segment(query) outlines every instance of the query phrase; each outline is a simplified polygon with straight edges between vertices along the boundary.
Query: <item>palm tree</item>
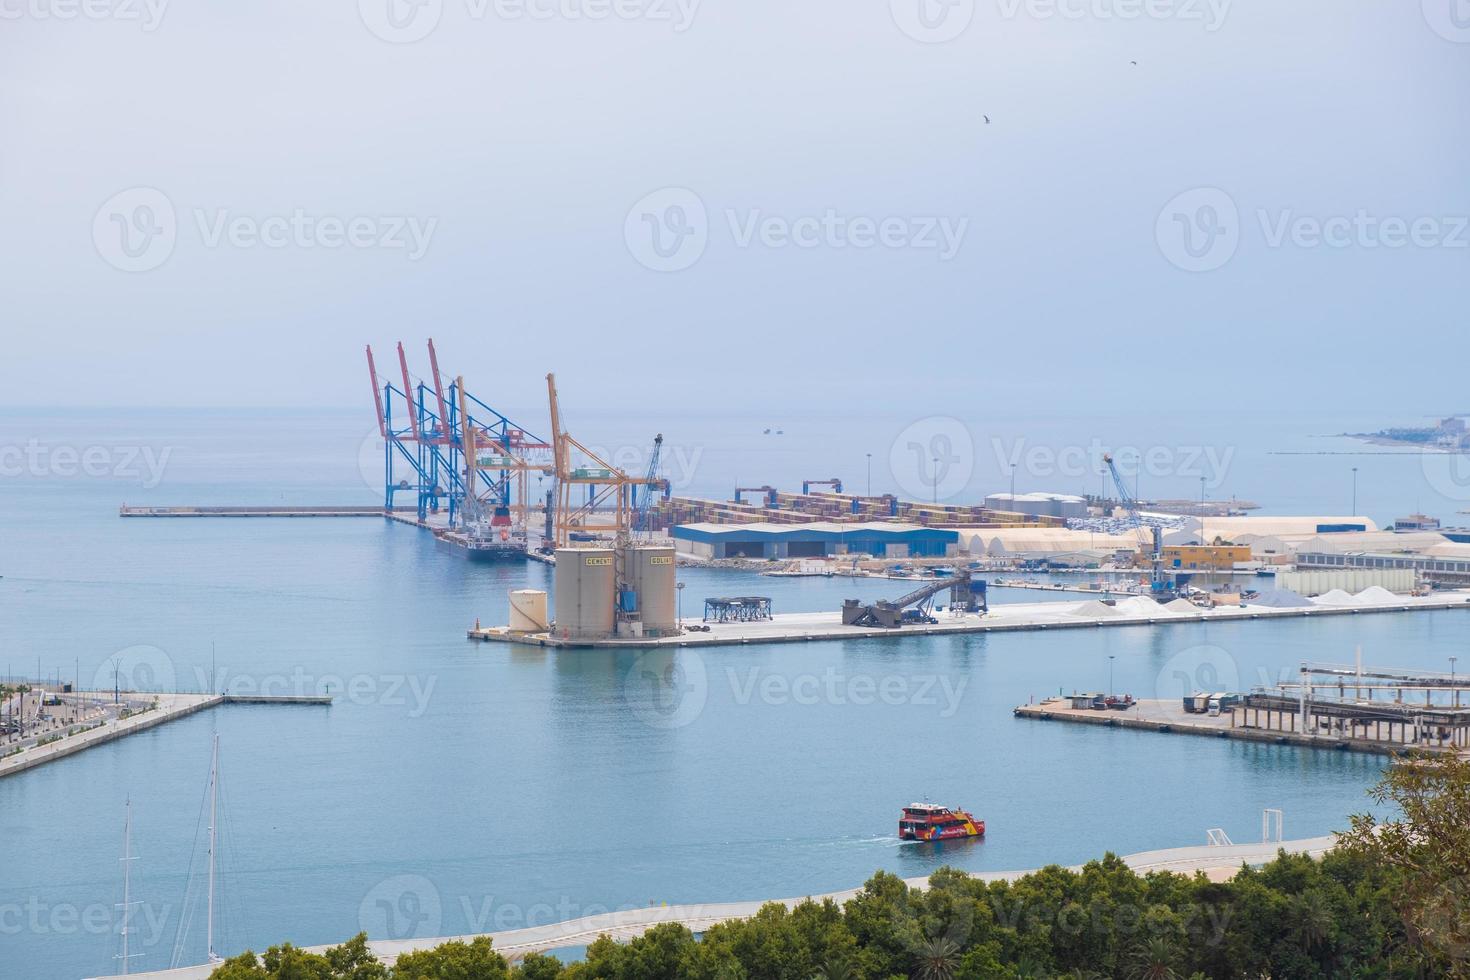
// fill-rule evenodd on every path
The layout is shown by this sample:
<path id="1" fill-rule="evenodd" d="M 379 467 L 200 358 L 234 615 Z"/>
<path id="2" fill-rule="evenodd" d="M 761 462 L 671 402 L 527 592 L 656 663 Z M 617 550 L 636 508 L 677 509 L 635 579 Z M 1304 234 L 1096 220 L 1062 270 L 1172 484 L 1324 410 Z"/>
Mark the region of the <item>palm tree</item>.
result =
<path id="1" fill-rule="evenodd" d="M 839 960 L 834 962 L 830 961 L 819 966 L 813 975 L 812 980 L 854 980 L 856 974 L 850 965 L 844 960 Z"/>
<path id="2" fill-rule="evenodd" d="M 952 980 L 959 964 L 960 946 L 952 940 L 946 937 L 925 939 L 919 946 L 917 953 L 919 963 L 915 975 L 916 980 Z"/>
<path id="3" fill-rule="evenodd" d="M 1158 936 L 1136 951 L 1133 958 L 1134 962 L 1130 975 L 1141 980 L 1178 980 L 1178 974 L 1174 968 L 1177 961 L 1177 949 L 1166 939 Z"/>
<path id="4" fill-rule="evenodd" d="M 1022 954 L 1018 960 L 1014 968 L 1015 977 L 1019 980 L 1046 980 L 1049 976 L 1048 971 L 1034 958 L 1029 954 Z"/>
<path id="5" fill-rule="evenodd" d="M 1326 942 L 1330 934 L 1333 922 L 1331 911 L 1321 893 L 1317 891 L 1307 891 L 1293 900 L 1294 910 L 1297 921 L 1294 934 L 1303 951 L 1309 953 Z"/>

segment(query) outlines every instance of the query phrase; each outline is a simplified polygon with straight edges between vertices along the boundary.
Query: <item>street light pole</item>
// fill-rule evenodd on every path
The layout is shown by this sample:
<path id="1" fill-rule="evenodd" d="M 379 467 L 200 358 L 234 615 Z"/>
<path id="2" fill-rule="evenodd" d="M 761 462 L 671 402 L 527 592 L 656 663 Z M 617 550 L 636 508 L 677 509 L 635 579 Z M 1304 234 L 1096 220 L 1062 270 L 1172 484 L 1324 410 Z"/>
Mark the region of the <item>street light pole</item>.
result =
<path id="1" fill-rule="evenodd" d="M 1114 695 L 1114 662 L 1117 656 L 1110 654 L 1108 658 L 1109 660 L 1109 696 Z"/>
<path id="2" fill-rule="evenodd" d="M 678 627 L 682 632 L 682 594 L 686 583 L 679 580 L 676 584 L 676 595 L 678 607 L 677 613 Z"/>
<path id="3" fill-rule="evenodd" d="M 1450 677 L 1452 688 L 1455 683 L 1455 671 L 1457 660 L 1457 656 L 1449 656 L 1449 660 L 1451 668 L 1450 673 Z M 1459 708 L 1459 692 L 1456 688 L 1453 693 L 1454 703 L 1455 708 Z"/>
<path id="4" fill-rule="evenodd" d="M 1358 467 L 1352 467 L 1352 508 L 1350 516 L 1357 517 L 1357 479 Z"/>
<path id="5" fill-rule="evenodd" d="M 931 458 L 931 463 L 933 475 L 933 501 L 937 506 L 937 485 L 939 477 L 938 472 L 938 456 Z"/>
<path id="6" fill-rule="evenodd" d="M 872 497 L 871 486 L 871 470 L 872 452 L 866 453 L 867 469 L 866 494 L 868 497 Z"/>

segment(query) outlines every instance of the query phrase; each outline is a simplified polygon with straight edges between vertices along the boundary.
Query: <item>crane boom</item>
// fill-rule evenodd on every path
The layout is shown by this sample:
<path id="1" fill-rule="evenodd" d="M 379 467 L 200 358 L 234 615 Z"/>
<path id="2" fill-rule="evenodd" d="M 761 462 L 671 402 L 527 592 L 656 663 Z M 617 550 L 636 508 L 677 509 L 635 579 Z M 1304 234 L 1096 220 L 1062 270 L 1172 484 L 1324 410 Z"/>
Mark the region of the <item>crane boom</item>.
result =
<path id="1" fill-rule="evenodd" d="M 655 438 L 646 475 L 642 485 L 643 495 L 637 504 L 634 527 L 636 532 L 647 532 L 651 531 L 649 518 L 653 499 L 657 488 L 662 484 L 658 477 L 663 439 L 661 432 Z"/>
<path id="2" fill-rule="evenodd" d="M 1162 542 L 1162 527 L 1156 522 L 1151 522 L 1140 513 L 1137 500 L 1130 494 L 1112 455 L 1106 453 L 1103 458 L 1117 490 L 1120 502 L 1128 516 L 1129 523 L 1138 531 L 1141 552 L 1150 558 L 1150 590 L 1157 596 L 1170 590 L 1163 569 Z"/>
<path id="3" fill-rule="evenodd" d="M 558 493 L 556 512 L 556 547 L 567 547 L 573 534 L 610 534 L 614 542 L 625 543 L 630 532 L 631 518 L 629 503 L 630 490 L 638 485 L 639 478 L 631 476 L 606 461 L 584 444 L 578 441 L 563 428 L 554 374 L 547 374 L 549 404 L 553 433 L 554 468 Z M 586 500 L 573 504 L 572 488 L 577 485 L 588 487 Z M 575 468 L 571 465 L 571 450 L 575 450 L 588 462 Z"/>

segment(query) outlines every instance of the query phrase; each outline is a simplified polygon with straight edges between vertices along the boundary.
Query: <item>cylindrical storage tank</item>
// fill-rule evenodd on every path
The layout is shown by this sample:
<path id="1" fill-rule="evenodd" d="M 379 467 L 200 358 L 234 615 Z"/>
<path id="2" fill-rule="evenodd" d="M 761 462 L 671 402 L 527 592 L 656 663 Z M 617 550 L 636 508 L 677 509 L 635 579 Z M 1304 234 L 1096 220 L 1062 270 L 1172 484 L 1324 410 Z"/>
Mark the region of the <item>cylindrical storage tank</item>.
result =
<path id="1" fill-rule="evenodd" d="M 638 595 L 639 615 L 645 634 L 664 635 L 671 634 L 677 629 L 676 592 L 677 569 L 674 548 L 669 546 L 644 546 L 630 548 L 628 554 L 628 569 L 629 583 Z"/>
<path id="2" fill-rule="evenodd" d="M 615 572 L 613 550 L 604 548 L 566 548 L 557 550 L 554 580 L 555 631 L 557 635 L 577 639 L 598 639 L 611 636 L 614 630 Z"/>
<path id="3" fill-rule="evenodd" d="M 547 592 L 540 590 L 515 590 L 510 593 L 510 618 L 509 627 L 511 631 L 528 633 L 545 632 L 549 629 L 547 613 Z"/>

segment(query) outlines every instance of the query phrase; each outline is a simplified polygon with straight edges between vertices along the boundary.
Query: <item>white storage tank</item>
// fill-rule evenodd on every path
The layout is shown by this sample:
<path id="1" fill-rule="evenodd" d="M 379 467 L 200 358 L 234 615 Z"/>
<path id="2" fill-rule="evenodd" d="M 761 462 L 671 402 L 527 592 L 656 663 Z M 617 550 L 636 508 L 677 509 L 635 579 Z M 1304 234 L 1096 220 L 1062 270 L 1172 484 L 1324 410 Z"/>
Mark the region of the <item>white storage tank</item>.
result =
<path id="1" fill-rule="evenodd" d="M 510 593 L 510 618 L 509 627 L 512 632 L 534 633 L 545 632 L 549 629 L 547 593 L 541 590 L 515 590 Z"/>
<path id="2" fill-rule="evenodd" d="M 614 630 L 615 571 L 613 550 L 606 548 L 566 548 L 556 550 L 554 585 L 555 631 L 558 636 L 581 639 L 597 639 L 611 636 Z"/>
<path id="3" fill-rule="evenodd" d="M 638 595 L 639 615 L 645 635 L 667 635 L 677 631 L 676 586 L 677 567 L 675 559 L 675 549 L 671 546 L 634 546 L 628 550 L 628 572 L 629 584 Z"/>

